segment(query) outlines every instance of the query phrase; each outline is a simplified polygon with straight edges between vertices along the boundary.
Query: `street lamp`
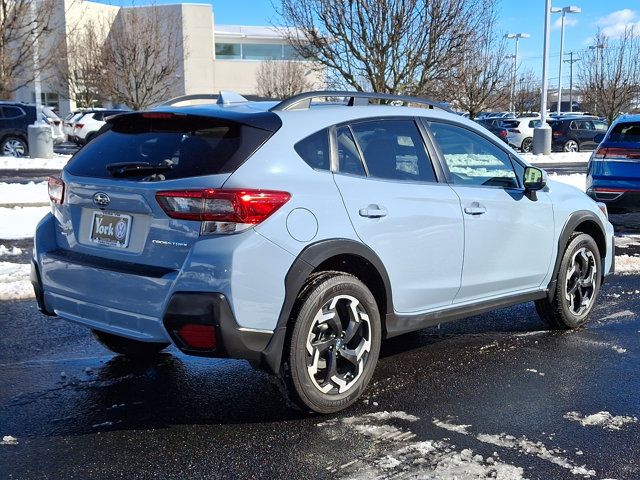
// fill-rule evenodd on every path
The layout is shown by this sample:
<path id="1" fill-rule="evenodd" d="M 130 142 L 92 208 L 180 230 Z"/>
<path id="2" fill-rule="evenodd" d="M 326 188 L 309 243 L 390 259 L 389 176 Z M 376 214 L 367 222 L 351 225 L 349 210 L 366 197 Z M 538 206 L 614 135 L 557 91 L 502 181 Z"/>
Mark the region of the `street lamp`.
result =
<path id="1" fill-rule="evenodd" d="M 574 6 L 566 6 L 568 7 L 556 8 L 552 8 L 550 13 L 562 13 L 561 22 L 561 31 L 560 54 L 559 68 L 558 91 L 557 113 L 560 114 L 561 113 L 562 91 L 562 77 L 563 57 L 564 39 L 564 35 L 565 15 L 568 13 L 581 13 L 581 8 Z"/>
<path id="2" fill-rule="evenodd" d="M 548 155 L 551 150 L 551 127 L 546 123 L 547 93 L 548 72 L 549 42 L 550 18 L 551 0 L 545 0 L 545 16 L 544 39 L 544 44 L 542 80 L 541 105 L 540 110 L 540 123 L 534 128 L 533 143 L 533 154 L 543 154 Z"/>
<path id="3" fill-rule="evenodd" d="M 510 96 L 510 111 L 514 111 L 514 106 L 515 86 L 517 74 L 518 51 L 519 47 L 519 40 L 522 38 L 530 38 L 530 35 L 527 33 L 509 33 L 505 34 L 504 38 L 509 39 L 515 39 L 515 53 L 513 57 L 514 61 L 513 66 L 512 78 Z"/>

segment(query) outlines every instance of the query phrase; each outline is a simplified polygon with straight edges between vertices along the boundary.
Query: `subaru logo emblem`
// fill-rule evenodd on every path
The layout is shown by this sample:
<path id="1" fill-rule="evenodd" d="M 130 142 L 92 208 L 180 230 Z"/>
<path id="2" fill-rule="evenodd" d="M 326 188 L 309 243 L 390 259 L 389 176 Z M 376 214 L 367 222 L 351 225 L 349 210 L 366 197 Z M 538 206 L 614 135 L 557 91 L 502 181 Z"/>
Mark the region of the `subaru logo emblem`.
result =
<path id="1" fill-rule="evenodd" d="M 93 199 L 94 204 L 95 204 L 102 207 L 108 206 L 110 202 L 110 198 L 107 194 L 102 192 L 97 192 L 99 193 L 94 194 Z"/>

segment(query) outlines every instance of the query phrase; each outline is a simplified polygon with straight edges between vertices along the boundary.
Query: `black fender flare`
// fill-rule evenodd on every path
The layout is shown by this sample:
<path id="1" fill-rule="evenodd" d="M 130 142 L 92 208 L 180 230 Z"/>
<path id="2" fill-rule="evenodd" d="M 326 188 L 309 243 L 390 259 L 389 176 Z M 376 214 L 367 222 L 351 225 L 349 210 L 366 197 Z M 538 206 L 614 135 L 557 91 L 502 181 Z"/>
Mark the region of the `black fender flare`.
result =
<path id="1" fill-rule="evenodd" d="M 285 277 L 285 298 L 271 339 L 262 354 L 261 367 L 272 373 L 278 374 L 282 358 L 284 345 L 290 316 L 299 293 L 310 274 L 320 265 L 327 260 L 338 255 L 348 254 L 358 256 L 369 262 L 378 272 L 383 281 L 386 294 L 386 312 L 379 312 L 383 320 L 388 312 L 393 312 L 393 307 L 391 287 L 388 275 L 383 263 L 374 251 L 366 245 L 351 239 L 340 238 L 324 240 L 311 244 L 303 249 L 293 263 Z"/>
<path id="2" fill-rule="evenodd" d="M 551 280 L 547 288 L 549 301 L 552 301 L 555 295 L 557 280 L 561 262 L 570 237 L 576 230 L 579 225 L 586 221 L 592 221 L 599 227 L 606 244 L 606 230 L 600 218 L 593 211 L 587 210 L 581 210 L 572 213 L 568 218 L 562 230 L 558 240 L 558 248 L 552 276 Z M 606 252 L 601 252 L 601 258 L 604 259 Z"/>

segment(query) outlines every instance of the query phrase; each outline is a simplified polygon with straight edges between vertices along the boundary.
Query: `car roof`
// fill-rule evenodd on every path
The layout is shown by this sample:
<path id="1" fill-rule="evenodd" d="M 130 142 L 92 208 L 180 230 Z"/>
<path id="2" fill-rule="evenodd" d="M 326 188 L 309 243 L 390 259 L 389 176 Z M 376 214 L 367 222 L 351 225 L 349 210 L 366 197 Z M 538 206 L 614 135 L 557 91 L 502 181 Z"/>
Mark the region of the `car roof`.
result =
<path id="1" fill-rule="evenodd" d="M 616 124 L 621 123 L 640 122 L 640 114 L 625 114 L 616 118 L 613 123 Z"/>

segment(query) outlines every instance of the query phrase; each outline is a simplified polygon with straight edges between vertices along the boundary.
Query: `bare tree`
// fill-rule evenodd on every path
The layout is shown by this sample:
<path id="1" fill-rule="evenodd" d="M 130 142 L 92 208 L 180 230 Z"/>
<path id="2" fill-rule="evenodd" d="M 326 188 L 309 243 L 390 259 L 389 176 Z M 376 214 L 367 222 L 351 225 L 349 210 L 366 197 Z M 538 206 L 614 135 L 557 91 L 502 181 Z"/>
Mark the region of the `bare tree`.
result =
<path id="1" fill-rule="evenodd" d="M 103 60 L 103 48 L 107 27 L 99 21 L 89 20 L 68 34 L 66 41 L 67 54 L 63 56 L 57 56 L 53 64 L 54 78 L 54 86 L 59 94 L 69 98 L 75 102 L 78 107 L 91 107 L 104 98 L 105 68 Z"/>
<path id="2" fill-rule="evenodd" d="M 302 57 L 313 59 L 338 74 L 347 85 L 358 90 L 369 89 L 379 92 L 411 94 L 428 91 L 430 86 L 449 76 L 449 67 L 459 59 L 469 34 L 481 26 L 485 13 L 482 7 L 487 0 L 349 0 L 280 0 L 279 12 L 285 23 L 295 28 L 288 30 L 288 39 Z"/>
<path id="3" fill-rule="evenodd" d="M 125 104 L 135 110 L 143 109 L 168 97 L 174 92 L 180 64 L 180 57 L 187 54 L 183 50 L 183 41 L 179 18 L 162 7 L 154 6 L 146 8 L 128 8 L 121 10 L 104 45 L 103 56 L 105 87 L 105 93 L 114 101 Z"/>
<path id="4" fill-rule="evenodd" d="M 29 74 L 33 69 L 34 38 L 38 40 L 40 51 L 40 70 L 45 69 L 51 56 L 45 53 L 46 44 L 45 40 L 54 29 L 56 0 L 0 0 L 0 98 L 7 98 L 14 92 L 32 81 L 33 75 Z"/>
<path id="5" fill-rule="evenodd" d="M 473 118 L 484 109 L 493 108 L 505 98 L 510 78 L 509 62 L 505 62 L 505 45 L 502 36 L 497 35 L 495 26 L 496 18 L 492 1 L 485 1 L 483 8 L 485 21 L 469 34 L 463 47 L 463 55 L 459 62 L 450 68 L 451 75 L 449 81 L 445 84 L 446 88 L 443 96 L 449 100 L 461 110 L 469 113 L 470 118 Z"/>
<path id="6" fill-rule="evenodd" d="M 514 101 L 514 106 L 517 113 L 521 115 L 527 112 L 536 111 L 539 109 L 541 83 L 533 70 L 527 70 L 520 75 L 516 84 L 516 89 Z"/>
<path id="7" fill-rule="evenodd" d="M 596 38 L 596 46 L 601 44 L 602 48 L 596 48 L 585 51 L 578 77 L 582 86 L 585 106 L 594 113 L 606 116 L 610 122 L 621 112 L 629 110 L 640 91 L 640 44 L 639 32 L 632 26 L 628 26 L 619 39 L 610 39 L 599 33 Z"/>
<path id="8" fill-rule="evenodd" d="M 288 61 L 268 60 L 261 63 L 257 73 L 256 79 L 258 86 L 257 91 L 258 95 L 270 98 L 286 98 L 310 89 L 314 86 L 307 78 L 311 72 L 308 64 L 302 63 L 298 61 Z"/>

